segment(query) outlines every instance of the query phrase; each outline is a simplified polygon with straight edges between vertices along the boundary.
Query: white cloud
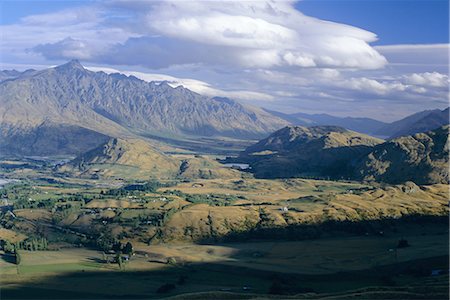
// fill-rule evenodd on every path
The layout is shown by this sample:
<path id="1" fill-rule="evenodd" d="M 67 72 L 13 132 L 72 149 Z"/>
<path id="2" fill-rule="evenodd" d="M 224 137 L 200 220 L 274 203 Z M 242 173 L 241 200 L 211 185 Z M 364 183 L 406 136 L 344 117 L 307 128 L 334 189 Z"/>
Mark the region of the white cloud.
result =
<path id="1" fill-rule="evenodd" d="M 45 52 L 47 56 L 50 56 L 55 58 L 64 59 L 68 57 L 75 57 L 79 59 L 86 60 L 90 59 L 99 52 L 93 46 L 89 47 L 86 42 L 69 37 L 65 39 L 53 44 L 44 44 L 36 46 L 34 49 L 39 52 Z"/>
<path id="2" fill-rule="evenodd" d="M 86 67 L 86 69 L 96 72 L 102 71 L 108 74 L 115 73 L 120 73 L 129 76 L 133 76 L 148 82 L 166 82 L 173 87 L 182 86 L 202 95 L 213 97 L 217 96 L 222 97 L 226 97 L 241 100 L 250 100 L 269 101 L 273 100 L 273 96 L 264 93 L 244 90 L 237 90 L 227 91 L 212 87 L 209 83 L 199 80 L 187 78 L 179 78 L 164 74 L 148 73 L 132 71 L 120 71 L 112 68 L 98 67 Z"/>
<path id="3" fill-rule="evenodd" d="M 364 77 L 359 78 L 353 78 L 346 80 L 342 82 L 338 82 L 339 85 L 355 90 L 362 91 L 368 93 L 373 93 L 379 95 L 385 95 L 392 92 L 403 92 L 408 89 L 408 86 L 403 84 L 399 82 L 381 82 L 374 79 Z"/>
<path id="4" fill-rule="evenodd" d="M 275 1 L 228 1 L 224 2 L 214 1 L 165 1 L 154 4 L 144 17 L 148 26 L 153 31 L 171 38 L 196 42 L 200 44 L 227 47 L 227 51 L 231 49 L 235 51 L 233 59 L 245 66 L 260 67 L 286 66 L 309 67 L 319 66 L 346 67 L 372 69 L 383 67 L 388 61 L 368 44 L 376 40 L 376 35 L 367 31 L 355 27 L 321 20 L 304 15 L 294 8 L 292 1 L 279 2 Z"/>
<path id="5" fill-rule="evenodd" d="M 114 57 L 125 55 L 131 51 L 135 53 L 136 40 L 131 42 L 130 38 L 142 38 L 139 45 L 158 53 L 165 51 L 169 52 L 161 62 L 145 59 L 144 54 L 140 54 L 140 63 L 133 61 L 133 63 L 152 68 L 165 67 L 180 64 L 202 63 L 212 65 L 259 68 L 290 67 L 326 67 L 372 69 L 382 68 L 387 63 L 386 59 L 369 44 L 377 39 L 375 34 L 355 27 L 321 20 L 307 16 L 295 9 L 293 1 L 195 1 L 175 1 L 169 0 L 144 4 L 137 2 L 131 2 L 126 5 L 127 9 L 132 10 L 139 22 L 134 19 L 124 18 L 119 22 L 110 20 L 107 13 L 113 3 L 50 14 L 30 16 L 23 19 L 12 31 L 26 32 L 34 30 L 34 37 L 25 34 L 31 41 L 22 40 L 28 47 L 50 59 L 70 58 L 89 59 L 96 61 L 126 63 Z M 14 36 L 6 36 L 7 44 L 14 44 Z M 181 47 L 184 51 L 183 57 L 176 57 Z M 78 43 L 67 43 L 68 36 Z M 57 34 L 51 32 L 54 27 L 58 27 Z M 118 6 L 123 8 L 124 3 L 119 1 Z M 166 47 L 175 44 L 179 47 Z M 79 51 L 81 42 L 83 51 Z M 97 53 L 95 57 L 90 53 Z"/>
<path id="6" fill-rule="evenodd" d="M 408 83 L 418 85 L 428 86 L 435 87 L 441 87 L 448 88 L 449 84 L 449 76 L 445 74 L 443 74 L 436 72 L 427 72 L 423 73 L 415 73 L 408 75 L 403 76 L 405 81 Z"/>

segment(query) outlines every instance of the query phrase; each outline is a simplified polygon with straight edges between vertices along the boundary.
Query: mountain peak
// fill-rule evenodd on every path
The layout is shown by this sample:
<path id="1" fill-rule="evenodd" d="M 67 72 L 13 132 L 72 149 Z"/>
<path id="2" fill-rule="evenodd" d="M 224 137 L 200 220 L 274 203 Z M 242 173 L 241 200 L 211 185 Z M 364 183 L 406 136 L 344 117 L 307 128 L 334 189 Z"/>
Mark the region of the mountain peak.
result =
<path id="1" fill-rule="evenodd" d="M 66 70 L 75 69 L 84 71 L 85 69 L 77 59 L 73 59 L 68 62 L 64 64 L 58 66 L 55 68 L 62 70 Z"/>

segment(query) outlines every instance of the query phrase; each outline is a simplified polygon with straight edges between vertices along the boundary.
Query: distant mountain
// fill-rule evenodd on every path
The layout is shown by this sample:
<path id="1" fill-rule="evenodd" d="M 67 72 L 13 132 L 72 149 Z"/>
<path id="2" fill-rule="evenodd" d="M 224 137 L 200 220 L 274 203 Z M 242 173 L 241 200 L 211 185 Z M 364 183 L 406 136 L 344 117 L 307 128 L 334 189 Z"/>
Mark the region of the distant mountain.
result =
<path id="1" fill-rule="evenodd" d="M 323 126 L 307 128 L 303 127 L 286 127 L 276 132 L 270 136 L 247 148 L 236 160 L 249 163 L 256 177 L 267 178 L 311 177 L 342 179 L 343 178 L 359 180 L 384 182 L 397 184 L 409 181 L 413 181 L 418 184 L 449 183 L 448 165 L 449 161 L 449 125 L 431 131 L 394 139 L 387 142 L 337 127 Z"/>
<path id="2" fill-rule="evenodd" d="M 1 70 L 0 73 L 0 81 L 2 81 L 8 79 L 15 78 L 20 76 L 21 72 L 20 72 L 16 70 Z"/>
<path id="3" fill-rule="evenodd" d="M 449 108 L 443 110 L 428 110 L 416 113 L 398 121 L 388 124 L 380 128 L 376 133 L 377 134 L 383 136 L 387 136 L 392 139 L 401 136 L 411 135 L 417 133 L 424 132 L 438 128 L 444 125 L 449 124 Z"/>
<path id="4" fill-rule="evenodd" d="M 365 180 L 372 180 L 393 183 L 401 183 L 407 181 L 412 181 L 418 184 L 443 183 L 449 183 L 449 171 L 448 167 L 449 159 L 449 126 L 447 125 L 425 133 L 419 133 L 412 136 L 399 137 L 374 147 L 372 151 L 365 157 L 358 162 L 355 167 L 358 173 L 359 178 Z"/>
<path id="5" fill-rule="evenodd" d="M 368 118 L 342 117 L 338 117 L 326 114 L 314 114 L 310 115 L 301 113 L 297 113 L 292 115 L 299 118 L 312 120 L 315 124 L 320 125 L 330 125 L 343 127 L 349 130 L 355 131 L 368 134 L 372 134 L 380 128 L 387 124 L 385 123 L 374 119 Z"/>
<path id="6" fill-rule="evenodd" d="M 22 72 L 15 70 L 0 70 L 0 82 L 5 80 L 17 78 L 21 76 L 26 76 L 36 72 L 36 70 L 30 69 L 27 70 Z"/>
<path id="7" fill-rule="evenodd" d="M 348 164 L 353 158 L 369 153 L 373 146 L 382 143 L 382 140 L 335 126 L 316 126 L 312 127 L 288 126 L 274 133 L 268 137 L 249 147 L 243 152 L 237 160 L 251 164 L 255 176 L 266 178 L 289 177 L 328 177 L 339 178 L 347 175 L 352 172 L 348 168 Z"/>
<path id="8" fill-rule="evenodd" d="M 50 133 L 66 152 L 78 153 L 86 151 L 87 146 L 80 145 L 76 148 L 69 146 L 75 144 L 80 131 L 87 130 L 111 137 L 122 137 L 138 135 L 182 136 L 186 135 L 201 136 L 221 136 L 239 138 L 258 138 L 285 126 L 287 122 L 256 107 L 245 106 L 228 98 L 210 98 L 200 95 L 182 87 L 173 88 L 166 84 L 149 83 L 130 76 L 87 71 L 79 62 L 75 60 L 60 66 L 40 71 L 34 71 L 18 77 L 0 82 L 0 143 L 7 146 L 2 147 L 2 152 L 11 153 L 34 145 L 37 153 L 59 153 L 58 148 L 38 149 L 38 145 L 45 143 L 45 137 L 35 132 L 44 128 L 48 132 L 61 126 L 65 128 L 63 140 L 58 131 Z M 22 139 L 21 147 L 12 148 L 8 145 L 19 137 Z M 99 139 L 95 146 L 101 145 L 105 139 Z"/>
<path id="9" fill-rule="evenodd" d="M 323 125 L 330 126 L 337 126 L 345 128 L 349 130 L 355 131 L 367 134 L 373 134 L 381 128 L 388 124 L 383 122 L 369 118 L 342 117 L 338 117 L 327 114 L 310 114 L 302 113 L 286 114 L 269 110 L 265 110 L 272 114 L 281 118 L 289 122 L 293 125 L 302 126 L 319 126 Z"/>

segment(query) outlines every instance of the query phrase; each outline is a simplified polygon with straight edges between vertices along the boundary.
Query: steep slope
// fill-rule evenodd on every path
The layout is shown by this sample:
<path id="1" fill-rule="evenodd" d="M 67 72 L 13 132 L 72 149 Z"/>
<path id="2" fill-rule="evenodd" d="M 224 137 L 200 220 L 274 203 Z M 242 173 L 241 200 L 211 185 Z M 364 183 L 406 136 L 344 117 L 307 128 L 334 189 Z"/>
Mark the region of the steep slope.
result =
<path id="1" fill-rule="evenodd" d="M 379 129 L 376 133 L 377 135 L 386 136 L 392 139 L 401 136 L 411 135 L 417 133 L 424 132 L 438 128 L 441 126 L 449 124 L 449 108 L 443 110 L 428 110 L 416 113 L 398 121 L 389 124 Z"/>
<path id="2" fill-rule="evenodd" d="M 287 125 L 285 121 L 258 108 L 245 106 L 226 98 L 210 98 L 202 96 L 182 87 L 173 88 L 166 84 L 149 83 L 130 76 L 87 71 L 78 61 L 72 61 L 67 64 L 0 82 L 0 126 L 3 139 L 14 139 L 7 134 L 22 132 L 30 132 L 45 123 L 71 125 L 88 129 L 113 137 L 128 136 L 130 131 L 138 134 L 169 135 L 175 136 L 180 135 L 244 137 L 259 137 Z"/>
<path id="3" fill-rule="evenodd" d="M 320 126 L 307 128 L 299 126 L 289 126 L 278 131 L 254 145 L 247 148 L 241 155 L 238 160 L 250 163 L 256 176 L 266 178 L 308 176 L 317 177 L 347 178 L 351 172 L 349 168 L 349 163 L 354 158 L 369 153 L 373 146 L 382 143 L 382 140 L 344 129 L 339 127 L 329 126 Z"/>
<path id="4" fill-rule="evenodd" d="M 67 124 L 60 124 L 44 121 L 43 123 L 34 127 L 27 127 L 23 128 L 13 127 L 5 127 L 0 128 L 0 154 L 16 154 L 42 156 L 55 155 L 53 154 L 66 155 L 80 154 L 96 147 L 100 144 L 106 142 L 110 137 L 100 133 L 80 126 Z"/>
<path id="5" fill-rule="evenodd" d="M 449 126 L 447 125 L 436 130 L 425 133 L 421 133 L 410 136 L 402 137 L 395 139 L 374 147 L 373 151 L 356 164 L 357 175 L 358 179 L 379 181 L 391 183 L 398 183 L 408 181 L 412 181 L 418 184 L 443 183 L 449 183 L 449 172 L 448 168 L 449 158 Z"/>
<path id="6" fill-rule="evenodd" d="M 177 173 L 179 166 L 179 162 L 159 152 L 144 141 L 137 139 L 130 139 L 126 140 L 122 139 L 112 138 L 100 146 L 80 155 L 70 162 L 57 168 L 59 172 L 66 172 L 84 177 L 98 178 L 99 177 L 110 177 L 130 179 L 140 179 L 157 178 L 161 179 L 174 177 Z"/>

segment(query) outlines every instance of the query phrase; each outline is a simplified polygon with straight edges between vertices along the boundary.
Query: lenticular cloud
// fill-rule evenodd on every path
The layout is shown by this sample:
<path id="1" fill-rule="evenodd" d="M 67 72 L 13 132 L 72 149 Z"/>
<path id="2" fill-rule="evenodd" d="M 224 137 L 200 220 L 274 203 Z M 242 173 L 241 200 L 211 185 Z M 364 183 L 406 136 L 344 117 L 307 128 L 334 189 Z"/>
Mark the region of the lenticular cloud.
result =
<path id="1" fill-rule="evenodd" d="M 237 64 L 252 67 L 281 67 L 286 66 L 309 67 L 340 67 L 368 69 L 382 68 L 387 62 L 385 58 L 368 44 L 376 40 L 376 35 L 370 32 L 355 27 L 329 22 L 306 16 L 293 7 L 293 2 L 280 2 L 270 1 L 264 2 L 202 1 L 198 2 L 184 1 L 164 1 L 151 5 L 144 19 L 148 30 L 181 41 L 188 41 L 223 48 L 234 53 L 233 58 Z"/>
<path id="2" fill-rule="evenodd" d="M 157 2 L 125 1 L 112 2 L 122 11 L 127 10 L 120 22 L 107 13 L 109 6 L 98 14 L 102 16 L 95 25 L 89 19 L 83 28 L 85 35 L 76 34 L 76 43 L 65 40 L 53 41 L 31 48 L 35 51 L 50 59 L 74 58 L 79 53 L 78 58 L 104 63 L 132 65 L 137 64 L 151 68 L 164 68 L 176 65 L 185 65 L 200 64 L 211 66 L 223 66 L 241 68 L 309 68 L 313 67 L 328 68 L 377 69 L 383 67 L 388 61 L 369 44 L 377 39 L 376 34 L 351 26 L 325 21 L 304 15 L 294 7 L 294 1 L 255 1 L 178 1 L 170 0 Z M 120 38 L 113 37 L 109 41 L 96 37 L 105 30 L 119 32 Z"/>

